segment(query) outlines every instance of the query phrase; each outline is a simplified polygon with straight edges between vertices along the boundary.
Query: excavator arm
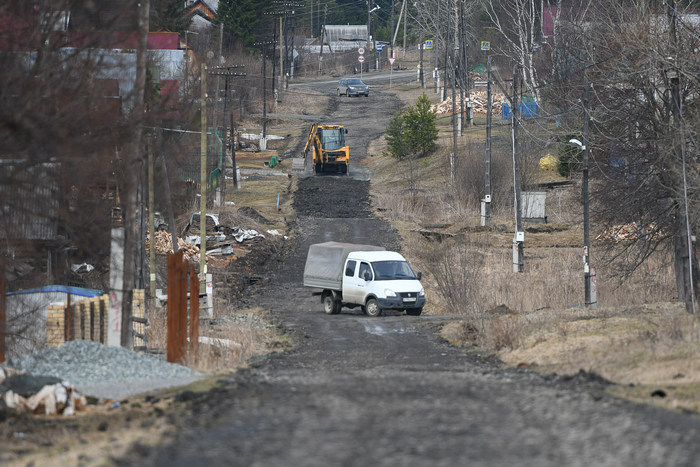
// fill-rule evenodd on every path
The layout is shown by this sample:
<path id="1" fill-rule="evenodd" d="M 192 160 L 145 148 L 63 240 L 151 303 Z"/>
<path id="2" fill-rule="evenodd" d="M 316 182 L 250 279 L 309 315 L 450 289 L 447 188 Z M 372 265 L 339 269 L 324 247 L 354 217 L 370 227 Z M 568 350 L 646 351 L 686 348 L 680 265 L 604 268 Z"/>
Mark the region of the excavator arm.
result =
<path id="1" fill-rule="evenodd" d="M 318 127 L 318 123 L 313 123 L 310 130 L 309 136 L 306 143 L 304 150 L 304 158 L 306 158 L 308 153 L 309 147 L 312 146 L 318 151 L 320 150 L 320 143 L 318 140 L 318 133 L 317 135 Z"/>

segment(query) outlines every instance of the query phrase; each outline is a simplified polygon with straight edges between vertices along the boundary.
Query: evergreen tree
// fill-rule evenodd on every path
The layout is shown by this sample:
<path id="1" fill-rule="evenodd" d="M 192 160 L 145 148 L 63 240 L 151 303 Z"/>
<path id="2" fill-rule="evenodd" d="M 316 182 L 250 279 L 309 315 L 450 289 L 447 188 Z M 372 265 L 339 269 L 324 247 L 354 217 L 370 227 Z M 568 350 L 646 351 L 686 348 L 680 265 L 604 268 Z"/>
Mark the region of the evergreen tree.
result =
<path id="1" fill-rule="evenodd" d="M 149 27 L 150 31 L 165 31 L 176 32 L 182 34 L 189 28 L 192 20 L 191 16 L 186 16 L 186 8 L 185 3 L 181 0 L 151 0 L 150 5 L 150 10 Z"/>
<path id="2" fill-rule="evenodd" d="M 256 33 L 262 14 L 264 3 L 259 0 L 220 0 L 217 15 L 219 21 L 224 24 L 224 33 L 229 39 L 226 43 L 232 43 L 239 41 L 249 48 L 253 48 L 254 43 L 258 41 Z"/>
<path id="3" fill-rule="evenodd" d="M 400 160 L 408 155 L 407 148 L 405 142 L 405 111 L 399 107 L 392 117 L 386 129 L 386 134 L 385 139 L 387 143 L 389 155 Z"/>
<path id="4" fill-rule="evenodd" d="M 431 108 L 431 104 L 426 94 L 424 92 L 418 99 L 415 106 L 410 107 L 405 120 L 407 142 L 411 152 L 423 156 L 436 148 L 436 142 L 438 138 L 438 132 L 436 124 L 436 113 Z"/>
<path id="5" fill-rule="evenodd" d="M 436 114 L 431 108 L 430 101 L 424 93 L 417 101 L 415 106 L 397 110 L 387 126 L 385 139 L 387 142 L 389 155 L 400 160 L 409 155 L 419 155 L 423 157 L 436 148 L 436 142 L 438 138 L 438 132 L 436 124 Z"/>

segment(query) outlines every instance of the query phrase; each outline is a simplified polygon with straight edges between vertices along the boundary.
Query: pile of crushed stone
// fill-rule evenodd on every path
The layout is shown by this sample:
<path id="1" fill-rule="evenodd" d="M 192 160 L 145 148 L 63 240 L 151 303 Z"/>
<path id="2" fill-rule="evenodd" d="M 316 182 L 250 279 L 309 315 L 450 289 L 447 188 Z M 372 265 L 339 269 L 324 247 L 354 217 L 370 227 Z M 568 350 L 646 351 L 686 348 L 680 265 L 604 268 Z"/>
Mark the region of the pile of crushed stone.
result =
<path id="1" fill-rule="evenodd" d="M 109 346 L 90 341 L 77 340 L 68 342 L 58 347 L 48 347 L 34 353 L 8 359 L 7 366 L 36 377 L 53 377 L 70 384 L 83 393 L 97 397 L 118 398 L 159 388 L 184 385 L 203 377 L 201 373 L 178 364 L 170 363 L 152 355 L 137 353 L 121 347 Z"/>

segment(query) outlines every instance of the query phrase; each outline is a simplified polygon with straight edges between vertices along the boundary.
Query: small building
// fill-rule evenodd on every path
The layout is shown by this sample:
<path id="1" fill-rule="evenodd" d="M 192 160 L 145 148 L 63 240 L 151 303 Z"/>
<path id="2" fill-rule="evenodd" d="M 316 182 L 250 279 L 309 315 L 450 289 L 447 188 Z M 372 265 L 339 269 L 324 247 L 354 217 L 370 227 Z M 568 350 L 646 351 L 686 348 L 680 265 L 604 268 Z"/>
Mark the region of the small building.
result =
<path id="1" fill-rule="evenodd" d="M 355 50 L 361 47 L 368 47 L 368 40 L 371 41 L 371 37 L 368 34 L 367 25 L 325 25 L 325 32 L 323 36 L 324 53 L 328 52 L 328 45 L 333 53 Z M 311 43 L 303 47 L 306 51 L 316 54 L 320 53 L 321 47 L 320 41 L 317 43 Z"/>

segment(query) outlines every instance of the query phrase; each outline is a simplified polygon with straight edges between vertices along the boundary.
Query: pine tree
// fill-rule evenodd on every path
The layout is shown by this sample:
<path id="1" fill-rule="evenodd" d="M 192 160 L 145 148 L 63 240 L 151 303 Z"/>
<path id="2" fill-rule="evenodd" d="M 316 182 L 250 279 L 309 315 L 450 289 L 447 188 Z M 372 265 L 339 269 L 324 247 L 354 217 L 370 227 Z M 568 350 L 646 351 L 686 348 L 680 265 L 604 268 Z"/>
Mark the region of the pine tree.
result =
<path id="1" fill-rule="evenodd" d="M 256 34 L 262 12 L 263 3 L 259 0 L 221 0 L 219 4 L 217 15 L 219 21 L 224 24 L 225 35 L 228 35 L 232 42 L 239 41 L 251 49 L 258 40 Z"/>
<path id="2" fill-rule="evenodd" d="M 181 0 L 150 0 L 150 16 L 149 20 L 150 24 L 149 29 L 152 31 L 164 31 L 177 32 L 183 35 L 190 26 L 192 20 L 191 16 L 186 16 L 186 8 L 185 3 Z"/>

